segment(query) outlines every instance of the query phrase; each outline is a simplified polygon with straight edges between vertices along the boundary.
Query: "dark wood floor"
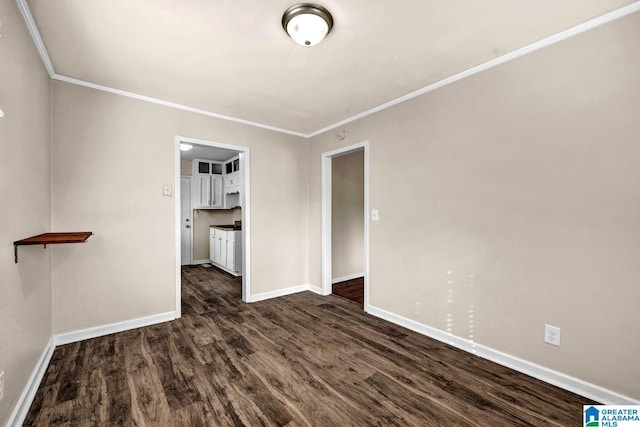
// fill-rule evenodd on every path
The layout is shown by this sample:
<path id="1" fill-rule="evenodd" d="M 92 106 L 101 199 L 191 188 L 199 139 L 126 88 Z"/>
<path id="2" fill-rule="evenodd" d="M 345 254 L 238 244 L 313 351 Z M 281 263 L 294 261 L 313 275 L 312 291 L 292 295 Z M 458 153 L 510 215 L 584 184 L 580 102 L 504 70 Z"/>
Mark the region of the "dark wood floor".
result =
<path id="1" fill-rule="evenodd" d="M 362 308 L 364 307 L 364 277 L 354 279 L 340 282 L 332 284 L 332 294 L 343 298 L 353 302 L 357 304 Z"/>
<path id="2" fill-rule="evenodd" d="M 376 425 L 415 426 L 581 426 L 582 403 L 591 403 L 583 398 L 365 314 L 353 304 L 335 297 L 323 297 L 307 292 L 253 304 L 241 303 L 241 281 L 214 268 L 183 268 L 183 317 L 179 320 L 57 347 L 24 425 L 119 426 L 372 426 Z"/>

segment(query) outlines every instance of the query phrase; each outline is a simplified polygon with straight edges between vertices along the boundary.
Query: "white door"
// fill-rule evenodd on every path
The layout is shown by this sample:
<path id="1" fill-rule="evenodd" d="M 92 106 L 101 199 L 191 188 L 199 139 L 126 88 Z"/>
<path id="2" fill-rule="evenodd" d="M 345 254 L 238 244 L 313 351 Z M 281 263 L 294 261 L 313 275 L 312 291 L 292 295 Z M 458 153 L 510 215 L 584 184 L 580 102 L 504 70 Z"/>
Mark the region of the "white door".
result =
<path id="1" fill-rule="evenodd" d="M 181 216 L 181 265 L 190 265 L 192 262 L 192 222 L 191 199 L 191 177 L 180 177 L 180 192 L 181 196 L 180 200 Z"/>

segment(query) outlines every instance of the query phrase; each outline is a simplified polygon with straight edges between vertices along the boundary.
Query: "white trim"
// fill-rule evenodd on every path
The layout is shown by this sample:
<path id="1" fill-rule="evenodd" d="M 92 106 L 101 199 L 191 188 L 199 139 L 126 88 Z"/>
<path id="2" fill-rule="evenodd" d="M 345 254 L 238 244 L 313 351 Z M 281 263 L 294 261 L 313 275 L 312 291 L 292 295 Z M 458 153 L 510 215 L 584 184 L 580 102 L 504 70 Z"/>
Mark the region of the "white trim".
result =
<path id="1" fill-rule="evenodd" d="M 195 265 L 210 264 L 214 265 L 210 259 L 205 259 L 203 260 L 194 260 L 191 265 Z"/>
<path id="2" fill-rule="evenodd" d="M 177 318 L 174 311 L 123 321 L 89 328 L 81 330 L 58 334 L 54 335 L 53 339 L 56 346 L 62 345 L 85 340 L 103 336 L 115 333 L 152 325 L 174 320 Z"/>
<path id="3" fill-rule="evenodd" d="M 640 0 L 629 5 L 600 16 L 568 29 L 483 63 L 463 71 L 424 87 L 365 111 L 308 134 L 307 138 L 311 138 L 326 132 L 345 125 L 378 112 L 407 101 L 481 72 L 531 53 L 569 38 L 631 14 L 640 10 Z"/>
<path id="4" fill-rule="evenodd" d="M 34 369 L 27 382 L 7 422 L 7 426 L 15 427 L 22 426 L 30 408 L 37 391 L 47 369 L 55 349 L 54 340 L 52 336 L 49 340 L 36 364 Z"/>
<path id="5" fill-rule="evenodd" d="M 182 225 L 181 216 L 181 181 L 180 144 L 180 140 L 174 138 L 174 153 L 177 151 L 178 155 L 174 155 L 174 216 L 176 223 L 174 234 L 176 253 L 174 260 L 174 308 L 175 318 L 181 318 L 181 270 L 182 266 L 181 253 L 181 229 Z M 193 236 L 192 234 L 191 245 L 193 249 Z M 193 263 L 193 250 L 190 257 Z"/>
<path id="6" fill-rule="evenodd" d="M 364 267 L 364 311 L 368 313 L 369 301 L 369 192 L 370 175 L 369 146 L 369 141 L 365 141 L 327 152 L 321 154 L 321 158 L 322 176 L 321 180 L 322 186 L 322 211 L 321 215 L 322 229 L 322 246 L 321 250 L 322 256 L 322 295 L 329 295 L 332 291 L 332 239 L 331 234 L 332 226 L 331 222 L 332 212 L 332 194 L 331 190 L 332 168 L 332 158 L 363 150 L 364 154 Z"/>
<path id="7" fill-rule="evenodd" d="M 332 159 L 329 153 L 322 155 L 321 174 L 321 196 L 322 200 L 321 225 L 321 252 L 322 256 L 321 261 L 321 270 L 322 268 L 321 283 L 322 295 L 327 295 L 331 294 L 332 262 L 332 197 L 331 188 L 332 184 L 331 180 L 332 174 Z"/>
<path id="8" fill-rule="evenodd" d="M 118 89 L 58 74 L 54 74 L 51 78 L 61 81 L 102 91 L 164 106 L 207 116 L 219 119 L 238 123 L 250 126 L 300 137 L 307 138 L 307 134 L 276 127 L 261 123 L 225 115 L 160 99 Z"/>
<path id="9" fill-rule="evenodd" d="M 50 78 L 54 78 L 55 74 L 54 68 L 40 34 L 32 14 L 26 0 L 16 0 L 17 5 L 25 21 L 28 31 L 29 31 L 34 42 L 39 55 L 42 60 L 46 70 Z"/>
<path id="10" fill-rule="evenodd" d="M 320 288 L 309 284 L 301 285 L 262 293 L 258 294 L 252 296 L 251 301 L 253 303 L 275 298 L 286 296 L 301 292 L 308 291 L 321 295 L 322 293 Z"/>
<path id="11" fill-rule="evenodd" d="M 579 34 L 624 17 L 640 10 L 640 0 L 575 26 L 466 70 L 380 105 L 313 132 L 307 134 L 221 114 L 179 104 L 113 88 L 62 75 L 56 73 L 51 62 L 30 10 L 25 0 L 16 0 L 36 47 L 51 78 L 69 83 L 87 87 L 161 105 L 251 126 L 300 137 L 308 139 L 409 100 L 478 73 L 554 44 Z"/>
<path id="12" fill-rule="evenodd" d="M 242 222 L 242 257 L 242 300 L 246 302 L 251 302 L 251 285 L 252 281 L 251 266 L 251 239 L 250 239 L 252 227 L 250 218 L 251 206 L 251 182 L 250 178 L 251 174 L 251 168 L 250 149 L 246 147 L 246 150 L 239 155 L 242 180 L 244 190 L 242 196 L 241 204 Z"/>
<path id="13" fill-rule="evenodd" d="M 242 274 L 242 272 L 237 272 L 228 268 L 225 266 L 216 263 L 210 260 L 209 261 L 213 267 L 211 268 L 216 268 L 228 273 L 236 277 L 240 277 Z"/>
<path id="14" fill-rule="evenodd" d="M 251 200 L 250 169 L 251 165 L 250 160 L 250 149 L 247 147 L 222 143 L 196 138 L 176 135 L 174 139 L 175 172 L 176 180 L 179 183 L 180 173 L 180 151 L 179 146 L 181 142 L 231 150 L 239 152 L 241 174 L 244 185 L 242 197 L 242 226 L 243 230 L 242 237 L 242 300 L 245 302 L 251 302 L 251 217 Z M 181 303 L 181 289 L 180 232 L 181 225 L 180 214 L 180 198 L 178 191 L 175 201 L 175 256 L 175 306 L 179 307 Z"/>
<path id="15" fill-rule="evenodd" d="M 332 284 L 338 283 L 351 280 L 357 279 L 365 276 L 365 272 L 360 272 L 362 273 L 357 273 L 344 276 L 332 279 Z"/>
<path id="16" fill-rule="evenodd" d="M 639 405 L 640 401 L 602 387 L 536 364 L 454 335 L 373 306 L 369 306 L 368 313 L 372 315 L 445 343 L 465 351 L 528 375 L 545 382 L 604 404 L 629 405 Z"/>

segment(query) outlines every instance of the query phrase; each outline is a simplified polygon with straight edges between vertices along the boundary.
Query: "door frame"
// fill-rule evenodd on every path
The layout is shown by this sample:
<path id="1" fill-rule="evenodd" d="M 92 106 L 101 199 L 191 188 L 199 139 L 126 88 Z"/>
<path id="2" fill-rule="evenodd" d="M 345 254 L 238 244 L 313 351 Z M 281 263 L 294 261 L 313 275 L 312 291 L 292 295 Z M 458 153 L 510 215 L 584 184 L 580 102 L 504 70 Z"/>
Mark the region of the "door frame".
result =
<path id="1" fill-rule="evenodd" d="M 321 154 L 322 162 L 322 236 L 322 295 L 330 295 L 332 292 L 332 159 L 338 157 L 358 151 L 364 150 L 364 268 L 364 311 L 369 312 L 369 194 L 369 140 L 358 143 Z"/>
<path id="2" fill-rule="evenodd" d="M 181 219 L 180 206 L 180 142 L 239 151 L 241 174 L 243 182 L 242 207 L 242 298 L 243 302 L 251 302 L 251 249 L 250 244 L 251 240 L 250 189 L 250 149 L 247 147 L 176 135 L 174 139 L 174 175 L 175 201 L 174 205 L 175 213 L 174 229 L 175 243 L 175 258 L 174 263 L 175 275 L 174 279 L 175 293 L 174 306 L 176 319 L 181 317 L 181 275 L 180 244 Z"/>
<path id="3" fill-rule="evenodd" d="M 191 201 L 190 199 L 189 204 L 191 214 L 189 216 L 189 220 L 191 227 L 189 231 L 190 237 L 191 242 L 189 252 L 189 259 L 191 264 L 193 261 L 193 209 L 191 209 Z M 180 175 L 179 182 L 183 179 L 187 179 L 189 183 L 190 191 L 191 193 L 192 185 L 192 176 L 186 175 Z M 176 192 L 177 199 L 179 206 L 181 203 L 181 184 Z M 182 225 L 181 222 L 179 226 L 180 230 L 182 230 Z M 182 218 L 181 215 L 182 213 L 180 209 L 180 222 Z M 180 260 L 180 264 L 182 267 L 182 260 Z M 182 248 L 181 244 L 180 245 L 180 253 Z M 180 235 L 180 243 L 181 243 L 181 233 Z"/>

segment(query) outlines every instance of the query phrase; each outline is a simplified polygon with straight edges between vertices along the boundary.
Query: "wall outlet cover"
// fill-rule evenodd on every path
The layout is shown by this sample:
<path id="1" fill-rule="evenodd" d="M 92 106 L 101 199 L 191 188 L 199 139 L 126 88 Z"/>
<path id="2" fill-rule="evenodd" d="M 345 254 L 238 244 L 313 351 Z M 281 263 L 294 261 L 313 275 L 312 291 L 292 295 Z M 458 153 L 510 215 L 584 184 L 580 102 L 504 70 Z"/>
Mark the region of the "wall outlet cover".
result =
<path id="1" fill-rule="evenodd" d="M 545 323 L 544 342 L 556 346 L 560 346 L 561 331 L 559 327 L 554 326 L 546 324 Z"/>

